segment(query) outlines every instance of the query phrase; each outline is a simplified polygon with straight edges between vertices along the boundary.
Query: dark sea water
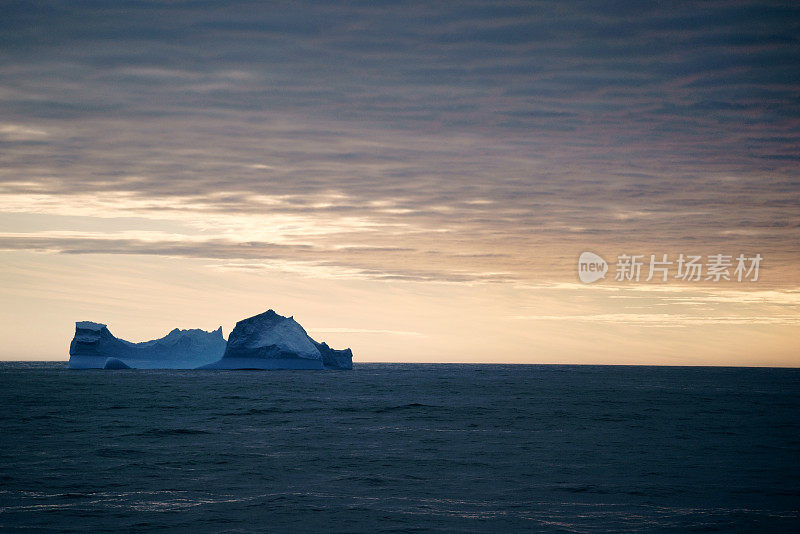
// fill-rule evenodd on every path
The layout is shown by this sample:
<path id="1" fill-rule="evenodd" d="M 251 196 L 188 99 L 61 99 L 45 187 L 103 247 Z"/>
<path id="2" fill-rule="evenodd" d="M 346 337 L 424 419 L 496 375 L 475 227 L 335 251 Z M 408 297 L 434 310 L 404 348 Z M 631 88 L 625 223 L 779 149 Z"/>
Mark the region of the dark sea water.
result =
<path id="1" fill-rule="evenodd" d="M 797 531 L 800 527 L 800 370 L 773 369 L 564 366 L 358 364 L 354 371 L 73 371 L 61 363 L 0 363 L 0 530 L 34 532 L 142 532 L 158 530 L 185 532 L 486 532 Z"/>

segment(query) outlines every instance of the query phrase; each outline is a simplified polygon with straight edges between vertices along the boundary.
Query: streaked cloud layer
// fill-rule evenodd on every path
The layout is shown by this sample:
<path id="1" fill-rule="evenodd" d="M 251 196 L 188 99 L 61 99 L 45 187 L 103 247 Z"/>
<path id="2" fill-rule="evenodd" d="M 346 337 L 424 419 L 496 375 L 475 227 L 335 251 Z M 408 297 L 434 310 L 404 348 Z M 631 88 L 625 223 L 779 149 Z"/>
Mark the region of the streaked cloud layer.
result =
<path id="1" fill-rule="evenodd" d="M 575 282 L 576 255 L 589 249 L 611 258 L 620 253 L 763 254 L 766 263 L 758 286 L 737 288 L 789 294 L 800 286 L 800 176 L 800 9 L 788 2 L 676 2 L 667 8 L 644 2 L 405 2 L 388 5 L 359 2 L 295 2 L 289 6 L 256 2 L 7 3 L 0 43 L 0 251 L 33 262 L 63 262 L 66 256 L 111 256 L 120 266 L 156 258 L 202 263 L 217 276 L 273 276 L 277 271 L 307 278 L 393 283 L 487 284 L 516 289 L 523 304 L 542 287 Z M 510 299 L 499 313 L 505 318 L 600 315 L 603 309 L 520 311 Z M 682 308 L 663 319 L 653 308 L 639 324 L 707 320 Z M 403 325 L 320 325 L 327 328 L 405 332 Z M 784 328 L 797 328 L 776 310 L 753 309 L 751 317 L 772 317 Z M 611 310 L 601 315 L 620 325 L 631 319 Z"/>

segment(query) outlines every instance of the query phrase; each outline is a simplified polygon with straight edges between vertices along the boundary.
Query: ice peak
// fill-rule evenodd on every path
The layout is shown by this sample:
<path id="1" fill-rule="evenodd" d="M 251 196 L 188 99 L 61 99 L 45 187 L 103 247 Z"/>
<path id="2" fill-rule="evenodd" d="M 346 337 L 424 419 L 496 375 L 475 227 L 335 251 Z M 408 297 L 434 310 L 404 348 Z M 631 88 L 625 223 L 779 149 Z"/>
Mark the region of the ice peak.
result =
<path id="1" fill-rule="evenodd" d="M 98 323 L 90 321 L 80 321 L 76 323 L 76 329 L 80 329 L 97 331 L 101 330 L 107 326 L 106 324 Z"/>
<path id="2" fill-rule="evenodd" d="M 291 318 L 285 317 L 277 313 L 274 310 L 270 309 L 265 312 L 258 314 L 242 320 L 236 324 L 243 323 L 270 324 L 276 324 Z"/>

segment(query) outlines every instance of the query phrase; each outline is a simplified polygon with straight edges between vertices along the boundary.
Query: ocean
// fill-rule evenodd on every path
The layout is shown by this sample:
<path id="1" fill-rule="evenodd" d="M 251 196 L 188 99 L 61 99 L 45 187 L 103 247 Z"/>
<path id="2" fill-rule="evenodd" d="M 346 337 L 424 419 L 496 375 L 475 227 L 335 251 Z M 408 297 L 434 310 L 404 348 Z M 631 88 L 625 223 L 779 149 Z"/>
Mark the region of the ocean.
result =
<path id="1" fill-rule="evenodd" d="M 800 369 L 521 365 L 402 364 L 356 364 L 354 371 L 295 371 L 67 370 L 64 362 L 0 362 L 0 530 L 32 532 L 509 532 L 798 531 L 800 527 Z"/>

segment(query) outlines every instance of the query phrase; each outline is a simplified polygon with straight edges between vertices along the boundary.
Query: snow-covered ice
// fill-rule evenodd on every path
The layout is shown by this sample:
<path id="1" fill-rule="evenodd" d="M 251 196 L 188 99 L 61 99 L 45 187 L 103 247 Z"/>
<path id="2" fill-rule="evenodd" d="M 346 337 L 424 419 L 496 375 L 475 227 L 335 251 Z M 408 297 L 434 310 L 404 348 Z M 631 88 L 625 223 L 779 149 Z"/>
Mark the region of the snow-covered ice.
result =
<path id="1" fill-rule="evenodd" d="M 217 360 L 224 354 L 226 344 L 221 327 L 217 331 L 207 332 L 199 329 L 183 330 L 175 329 L 162 338 L 139 343 L 134 343 L 114 337 L 105 324 L 88 321 L 76 322 L 76 331 L 70 347 L 70 359 L 68 365 L 72 369 L 105 368 L 192 369 Z"/>
<path id="2" fill-rule="evenodd" d="M 203 367 L 205 369 L 352 369 L 352 353 L 350 349 L 338 350 L 331 349 L 324 343 L 316 343 L 292 317 L 281 316 L 272 310 L 263 313 L 238 322 L 230 335 L 225 353 L 219 361 Z"/>

